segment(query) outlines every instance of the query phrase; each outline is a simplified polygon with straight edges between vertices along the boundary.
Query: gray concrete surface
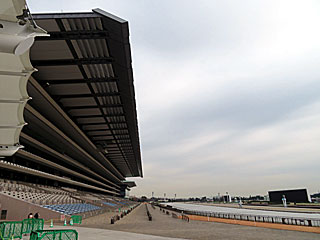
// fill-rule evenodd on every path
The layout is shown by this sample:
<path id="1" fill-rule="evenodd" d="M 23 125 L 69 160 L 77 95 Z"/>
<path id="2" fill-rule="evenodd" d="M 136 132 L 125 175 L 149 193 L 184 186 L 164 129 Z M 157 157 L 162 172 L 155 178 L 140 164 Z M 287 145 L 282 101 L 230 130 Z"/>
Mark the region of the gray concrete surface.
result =
<path id="1" fill-rule="evenodd" d="M 50 230 L 55 229 L 73 229 L 77 231 L 78 233 L 79 239 L 77 240 L 96 240 L 101 239 L 106 240 L 110 239 L 115 240 L 178 240 L 182 238 L 173 238 L 156 236 L 143 234 L 134 233 L 118 231 L 103 229 L 91 228 L 72 226 L 57 226 L 53 228 L 50 228 Z M 49 229 L 47 226 L 45 229 Z"/>
<path id="2" fill-rule="evenodd" d="M 212 222 L 192 221 L 188 222 L 173 218 L 169 215 L 160 212 L 159 208 L 153 209 L 149 204 L 149 209 L 154 220 L 149 222 L 146 213 L 145 206 L 142 205 L 116 223 L 111 225 L 109 216 L 104 214 L 87 219 L 83 227 L 97 228 L 121 231 L 125 232 L 129 232 L 182 239 L 211 240 L 222 240 L 226 239 L 231 240 L 278 240 L 282 239 L 299 240 L 311 240 L 320 239 L 320 234 L 282 230 L 262 228 Z M 119 236 L 117 240 L 126 239 L 121 237 L 121 235 L 116 235 Z"/>

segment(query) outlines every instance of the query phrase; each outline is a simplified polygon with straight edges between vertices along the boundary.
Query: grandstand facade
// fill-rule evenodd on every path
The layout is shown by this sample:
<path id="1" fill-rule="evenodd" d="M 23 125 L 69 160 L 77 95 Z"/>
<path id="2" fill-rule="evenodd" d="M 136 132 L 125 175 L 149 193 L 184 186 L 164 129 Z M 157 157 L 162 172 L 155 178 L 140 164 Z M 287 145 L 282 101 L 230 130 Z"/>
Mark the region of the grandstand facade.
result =
<path id="1" fill-rule="evenodd" d="M 60 214 L 71 214 L 98 210 L 104 207 L 119 206 L 120 202 L 114 202 L 117 197 L 124 197 L 126 190 L 135 186 L 134 182 L 125 181 L 127 177 L 143 177 L 142 168 L 133 78 L 129 37 L 128 22 L 99 9 L 95 9 L 91 12 L 81 13 L 34 14 L 28 16 L 29 21 L 49 34 L 36 37 L 30 52 L 31 65 L 38 70 L 27 81 L 27 92 L 32 99 L 26 103 L 23 116 L 26 123 L 20 134 L 20 142 L 23 147 L 18 149 L 12 156 L 5 156 L 0 159 L 0 207 L 10 208 L 9 199 L 31 203 L 33 208 L 40 207 L 44 213 L 51 210 Z M 86 200 L 85 195 L 90 196 Z"/>

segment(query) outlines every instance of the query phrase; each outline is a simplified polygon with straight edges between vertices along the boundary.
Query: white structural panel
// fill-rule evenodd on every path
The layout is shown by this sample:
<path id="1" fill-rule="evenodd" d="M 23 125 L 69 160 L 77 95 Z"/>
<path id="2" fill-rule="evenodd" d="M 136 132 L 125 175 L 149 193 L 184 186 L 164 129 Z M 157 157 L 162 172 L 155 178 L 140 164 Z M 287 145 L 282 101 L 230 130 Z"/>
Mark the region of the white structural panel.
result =
<path id="1" fill-rule="evenodd" d="M 25 0 L 1 0 L 0 17 L 0 156 L 12 156 L 21 146 L 19 143 L 19 138 L 22 127 L 26 124 L 23 118 L 23 111 L 26 103 L 29 99 L 26 88 L 29 77 L 35 70 L 30 63 L 29 50 L 33 43 L 35 36 L 46 35 L 45 31 L 35 25 L 32 20 L 29 20 L 30 15 L 26 6 Z"/>

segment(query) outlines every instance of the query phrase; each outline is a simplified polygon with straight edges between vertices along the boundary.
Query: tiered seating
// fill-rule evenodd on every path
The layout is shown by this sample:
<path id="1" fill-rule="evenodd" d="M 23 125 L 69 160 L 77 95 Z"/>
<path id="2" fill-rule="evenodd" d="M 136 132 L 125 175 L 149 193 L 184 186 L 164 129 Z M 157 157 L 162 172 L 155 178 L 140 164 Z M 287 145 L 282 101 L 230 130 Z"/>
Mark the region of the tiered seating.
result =
<path id="1" fill-rule="evenodd" d="M 115 197 L 111 200 L 117 203 L 117 204 L 124 205 L 128 205 L 126 206 L 131 205 L 131 202 L 125 199 L 115 198 Z"/>
<path id="2" fill-rule="evenodd" d="M 77 203 L 83 202 L 82 201 L 74 198 L 69 195 L 65 192 L 61 190 L 55 189 L 49 192 L 48 189 L 49 188 L 43 189 L 36 185 L 26 185 L 19 183 L 15 181 L 8 181 L 0 180 L 0 193 L 4 194 L 8 196 L 36 204 L 42 205 L 49 204 Z"/>
<path id="3" fill-rule="evenodd" d="M 82 197 L 89 200 L 96 201 L 100 201 L 100 198 L 98 198 L 92 194 L 89 194 L 87 193 L 82 196 Z"/>
<path id="4" fill-rule="evenodd" d="M 104 204 L 112 207 L 116 207 L 118 205 L 113 203 L 107 202 L 101 202 Z"/>
<path id="5" fill-rule="evenodd" d="M 82 191 L 73 188 L 46 186 L 44 185 L 6 180 L 0 179 L 0 193 L 27 202 L 40 205 L 45 208 L 64 214 L 71 215 L 78 214 L 92 216 L 100 213 L 104 211 L 108 211 L 133 205 L 135 203 L 122 198 L 112 197 L 107 195 Z"/>
<path id="6" fill-rule="evenodd" d="M 0 191 L 16 191 L 33 192 L 41 192 L 43 191 L 38 191 L 32 187 L 26 185 L 20 184 L 15 181 L 11 181 L 0 179 Z"/>
<path id="7" fill-rule="evenodd" d="M 116 201 L 119 203 L 123 205 L 130 205 L 126 202 L 120 201 Z"/>
<path id="8" fill-rule="evenodd" d="M 102 204 L 106 205 L 110 207 L 116 208 L 121 207 L 130 207 L 136 204 L 134 203 L 136 202 L 131 201 L 127 199 L 119 198 L 115 197 L 111 197 L 103 196 L 103 198 L 101 200 Z"/>
<path id="9" fill-rule="evenodd" d="M 67 195 L 59 195 L 43 193 L 20 192 L 15 191 L 0 191 L 0 192 L 9 196 L 14 197 L 18 199 L 42 205 L 43 204 L 48 204 L 67 203 L 73 203 L 82 202 L 79 200 L 74 199 Z"/>
<path id="10" fill-rule="evenodd" d="M 86 204 L 85 203 L 81 204 L 67 204 L 51 205 L 47 205 L 41 206 L 51 210 L 56 211 L 63 214 L 67 214 L 69 215 L 82 213 L 91 211 L 100 210 L 101 208 L 90 204 Z"/>
<path id="11" fill-rule="evenodd" d="M 47 192 L 53 193 L 61 195 L 70 195 L 72 194 L 68 192 L 60 189 L 58 188 L 52 187 L 41 185 L 37 187 L 44 190 Z"/>

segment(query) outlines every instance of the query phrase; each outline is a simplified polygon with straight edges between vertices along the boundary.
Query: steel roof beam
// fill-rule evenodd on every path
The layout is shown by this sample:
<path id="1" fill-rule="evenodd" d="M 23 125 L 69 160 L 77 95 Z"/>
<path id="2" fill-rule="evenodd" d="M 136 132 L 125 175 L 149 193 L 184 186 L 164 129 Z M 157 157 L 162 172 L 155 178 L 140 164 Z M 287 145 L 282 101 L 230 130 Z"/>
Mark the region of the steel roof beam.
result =
<path id="1" fill-rule="evenodd" d="M 29 90 L 36 99 L 42 99 L 44 100 L 32 102 L 42 111 L 46 112 L 48 117 L 51 115 L 52 118 L 54 114 L 55 116 L 53 119 L 60 129 L 64 131 L 70 136 L 74 136 L 78 143 L 100 162 L 109 169 L 116 169 L 102 154 L 96 151 L 97 148 L 79 127 L 63 110 L 50 96 L 40 85 L 32 76 L 29 80 Z M 118 177 L 122 180 L 124 176 L 119 172 L 116 172 Z"/>
<path id="2" fill-rule="evenodd" d="M 42 60 L 36 60 L 30 61 L 33 63 L 31 64 L 38 67 L 41 66 L 57 66 L 76 65 L 89 65 L 96 64 L 109 64 L 113 62 L 115 60 L 111 57 L 96 57 L 94 58 L 89 58 L 69 59 L 62 59 Z"/>
<path id="3" fill-rule="evenodd" d="M 96 103 L 99 107 L 101 114 L 105 114 L 103 108 L 100 108 L 101 103 L 100 102 L 97 95 L 93 95 L 96 94 L 92 84 L 88 82 L 87 85 L 90 90 L 91 94 L 91 96 L 94 96 L 94 99 Z M 66 39 L 68 40 L 65 40 L 73 56 L 76 61 L 81 59 L 78 55 L 71 41 L 72 40 Z M 118 145 L 120 150 L 121 150 L 123 157 L 127 163 L 128 168 L 131 173 L 131 175 L 135 175 L 135 172 L 129 162 L 126 161 L 125 155 L 121 149 L 119 140 L 115 139 L 115 143 Z M 87 79 L 89 77 L 88 76 L 83 66 L 83 63 L 79 64 L 77 64 L 78 67 L 83 77 L 83 78 Z M 66 30 L 61 19 L 56 19 L 56 22 L 61 31 L 66 31 Z M 111 122 L 107 117 L 103 117 L 106 122 L 108 126 L 110 126 Z M 92 57 L 88 63 L 91 64 L 95 64 Z M 107 58 L 103 58 L 105 62 Z M 113 60 L 113 58 L 109 58 L 109 60 Z M 111 129 L 111 133 L 114 134 L 112 130 Z M 100 63 L 99 60 L 98 63 Z M 111 63 L 111 61 L 108 62 Z"/>
<path id="4" fill-rule="evenodd" d="M 77 116 L 73 115 L 72 117 L 76 119 L 87 118 L 105 117 L 121 117 L 125 115 L 123 114 L 97 114 L 95 115 L 85 115 Z M 110 129 L 110 131 L 112 130 L 114 129 Z"/>
<path id="5" fill-rule="evenodd" d="M 91 135 L 87 135 L 91 137 L 108 136 L 106 137 L 115 136 L 129 136 L 129 133 L 125 133 L 119 134 L 115 133 L 114 135 L 110 134 L 105 134 Z"/>
<path id="6" fill-rule="evenodd" d="M 83 105 L 81 106 L 75 106 L 65 107 L 63 108 L 67 111 L 72 110 L 78 110 L 95 109 L 95 108 L 99 109 L 99 106 L 97 105 L 83 106 Z M 114 108 L 121 107 L 124 105 L 120 104 L 103 104 L 105 105 L 100 105 L 101 108 Z"/>
<path id="7" fill-rule="evenodd" d="M 94 140 L 105 141 L 106 141 L 110 140 L 108 141 L 112 140 L 110 141 L 120 140 L 114 137 L 111 139 L 112 138 L 104 139 L 105 136 L 91 136 L 91 138 L 94 142 Z"/>
<path id="8" fill-rule="evenodd" d="M 77 30 L 79 31 L 75 31 L 55 32 L 50 32 L 50 37 L 37 37 L 36 39 L 37 41 L 64 40 L 71 39 L 69 40 L 89 39 L 104 39 L 109 37 L 109 32 L 105 30 Z"/>
<path id="9" fill-rule="evenodd" d="M 100 93 L 84 94 L 56 94 L 51 94 L 52 97 L 61 98 L 81 98 L 98 97 L 105 97 L 114 96 L 118 96 L 121 94 L 118 92 L 111 92 L 107 93 Z"/>
<path id="10" fill-rule="evenodd" d="M 115 128 L 111 129 L 105 128 L 101 128 L 103 129 L 96 129 L 84 130 L 84 132 L 89 133 L 90 132 L 99 131 L 103 132 L 102 131 L 110 130 L 109 131 L 113 130 L 113 131 L 117 130 L 121 131 L 119 130 L 124 131 L 124 130 L 128 131 L 128 129 L 126 128 Z"/>
<path id="11" fill-rule="evenodd" d="M 86 161 L 91 163 L 94 167 L 95 168 L 99 169 L 99 173 L 104 176 L 106 176 L 104 174 L 111 177 L 112 180 L 115 180 L 115 182 L 120 182 L 121 180 L 116 176 L 107 168 L 103 165 L 73 140 L 71 138 L 64 134 L 64 132 L 58 128 L 48 120 L 41 114 L 39 112 L 29 105 L 26 105 L 24 116 L 33 120 L 34 125 L 35 124 L 37 124 L 37 126 L 43 129 L 52 136 L 56 136 L 58 140 L 67 146 L 68 146 L 69 150 L 67 153 L 72 151 L 71 150 L 78 152 L 78 154 L 82 156 L 81 159 L 82 164 L 86 158 Z"/>
<path id="12" fill-rule="evenodd" d="M 111 151 L 109 152 L 116 151 L 119 149 L 111 148 L 111 149 L 107 147 L 105 148 L 109 151 L 107 152 Z M 132 148 L 128 149 L 129 148 L 125 148 L 122 150 L 129 152 L 133 151 L 132 150 Z"/>
<path id="13" fill-rule="evenodd" d="M 93 122 L 91 123 L 79 123 L 79 125 L 83 126 L 81 127 L 88 125 L 107 125 L 107 123 L 105 122 Z M 125 124 L 128 122 L 124 121 L 118 121 L 112 122 L 112 121 L 110 122 L 109 120 L 109 124 Z M 110 130 L 112 129 L 107 129 Z"/>
<path id="14" fill-rule="evenodd" d="M 82 171 L 90 173 L 93 176 L 100 179 L 100 182 L 107 182 L 107 183 L 112 185 L 117 188 L 119 188 L 119 187 L 109 180 L 103 177 L 86 166 L 79 162 L 73 159 L 67 155 L 66 154 L 62 154 L 44 144 L 33 138 L 24 133 L 21 133 L 21 140 L 27 144 L 25 145 L 29 145 L 33 147 L 37 146 L 37 149 L 50 155 L 57 159 L 61 160 L 69 164 L 78 169 L 81 169 Z"/>
<path id="15" fill-rule="evenodd" d="M 96 18 L 100 16 L 96 14 L 92 14 L 92 12 L 81 12 L 83 13 L 75 12 L 70 12 L 68 13 L 44 13 L 32 14 L 33 19 L 35 20 L 56 19 L 60 19 L 75 18 Z"/>
<path id="16" fill-rule="evenodd" d="M 117 137 L 119 138 L 115 138 L 115 136 L 111 135 L 103 135 L 95 136 L 97 135 L 93 136 L 89 136 L 93 139 L 95 139 L 103 137 L 114 137 L 114 139 L 119 140 L 127 140 L 130 138 L 126 137 L 128 138 L 121 137 L 123 138 Z"/>
<path id="17" fill-rule="evenodd" d="M 69 84 L 94 83 L 108 83 L 117 82 L 119 79 L 115 77 L 107 77 L 103 78 L 95 78 L 77 79 L 59 80 L 58 79 L 54 80 L 48 80 L 42 81 L 43 83 L 54 84 Z M 41 80 L 40 81 L 41 83 Z"/>
<path id="18" fill-rule="evenodd" d="M 33 169 L 19 165 L 10 163 L 5 161 L 1 161 L 3 162 L 0 162 L 0 168 L 3 168 L 23 173 L 24 174 L 29 174 L 35 176 L 53 180 L 61 182 L 79 186 L 93 189 L 105 192 L 114 194 L 118 194 L 117 192 L 111 191 L 81 182 L 76 181 L 66 178 L 55 175 L 49 173 L 43 172 Z"/>
<path id="19" fill-rule="evenodd" d="M 27 159 L 36 163 L 42 165 L 49 167 L 49 168 L 58 169 L 62 172 L 72 175 L 72 176 L 87 180 L 88 181 L 92 182 L 117 191 L 117 189 L 93 178 L 87 176 L 78 172 L 78 171 L 71 170 L 70 168 L 62 166 L 47 159 L 36 155 L 31 152 L 23 150 L 20 149 L 17 153 L 16 156 L 23 157 L 21 158 Z"/>

